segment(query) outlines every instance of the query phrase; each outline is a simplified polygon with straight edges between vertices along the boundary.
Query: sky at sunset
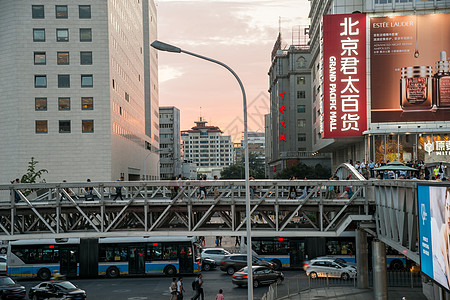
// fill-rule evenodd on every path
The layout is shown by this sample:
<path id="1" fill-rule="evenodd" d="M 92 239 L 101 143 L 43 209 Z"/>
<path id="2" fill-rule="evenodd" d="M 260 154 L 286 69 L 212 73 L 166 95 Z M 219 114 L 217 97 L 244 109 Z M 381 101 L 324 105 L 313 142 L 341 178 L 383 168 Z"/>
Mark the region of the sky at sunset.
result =
<path id="1" fill-rule="evenodd" d="M 264 131 L 264 114 L 269 113 L 269 78 L 267 74 L 271 63 L 270 55 L 278 34 L 280 16 L 283 47 L 291 43 L 291 27 L 298 25 L 308 25 L 309 0 L 271 0 L 249 1 L 237 0 L 233 1 L 215 0 L 156 0 L 158 19 L 158 40 L 175 45 L 185 50 L 203 55 L 220 61 L 228 65 L 237 73 L 244 85 L 246 91 L 248 107 L 248 131 Z M 201 115 L 211 125 L 219 126 L 227 135 L 231 135 L 235 141 L 242 137 L 243 123 L 242 93 L 236 80 L 228 70 L 216 64 L 187 55 L 164 52 L 159 52 L 159 94 L 160 106 L 175 106 L 181 110 L 181 130 L 190 129 Z"/>

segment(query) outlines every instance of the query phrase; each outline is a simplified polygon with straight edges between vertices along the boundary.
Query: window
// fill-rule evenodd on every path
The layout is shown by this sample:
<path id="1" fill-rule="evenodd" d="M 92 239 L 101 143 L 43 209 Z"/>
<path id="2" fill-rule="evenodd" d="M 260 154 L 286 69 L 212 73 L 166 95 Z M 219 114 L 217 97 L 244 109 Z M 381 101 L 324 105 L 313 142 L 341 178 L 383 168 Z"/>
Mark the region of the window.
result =
<path id="1" fill-rule="evenodd" d="M 297 119 L 297 127 L 302 128 L 304 128 L 306 125 L 306 120 L 304 119 Z"/>
<path id="2" fill-rule="evenodd" d="M 46 88 L 47 86 L 47 79 L 46 75 L 35 75 L 35 88 Z"/>
<path id="3" fill-rule="evenodd" d="M 34 52 L 34 64 L 37 65 L 45 65 L 46 63 L 46 52 Z"/>
<path id="4" fill-rule="evenodd" d="M 90 28 L 80 28 L 80 42 L 91 42 L 92 40 L 92 32 Z"/>
<path id="5" fill-rule="evenodd" d="M 70 75 L 58 75 L 58 88 L 70 88 Z"/>
<path id="6" fill-rule="evenodd" d="M 45 15 L 44 14 L 44 5 L 32 5 L 32 18 L 35 19 L 44 19 Z"/>
<path id="7" fill-rule="evenodd" d="M 297 108 L 297 113 L 305 113 L 306 111 L 305 105 L 298 105 Z"/>
<path id="8" fill-rule="evenodd" d="M 297 77 L 297 84 L 300 85 L 304 85 L 306 82 L 306 78 L 304 76 L 301 76 Z"/>
<path id="9" fill-rule="evenodd" d="M 93 87 L 93 75 L 81 75 L 81 87 Z"/>
<path id="10" fill-rule="evenodd" d="M 46 111 L 47 109 L 47 98 L 35 98 L 35 110 L 38 111 Z"/>
<path id="11" fill-rule="evenodd" d="M 45 29 L 33 29 L 33 41 L 36 42 L 45 42 Z"/>
<path id="12" fill-rule="evenodd" d="M 67 5 L 57 5 L 55 6 L 56 14 L 56 18 L 64 18 L 64 19 L 68 18 L 68 9 Z"/>
<path id="13" fill-rule="evenodd" d="M 62 97 L 58 98 L 58 110 L 63 111 L 71 110 L 70 109 L 70 98 L 68 97 Z"/>
<path id="14" fill-rule="evenodd" d="M 92 52 L 80 52 L 80 64 L 83 65 L 92 65 Z"/>
<path id="15" fill-rule="evenodd" d="M 57 52 L 57 64 L 60 65 L 68 65 L 69 63 L 69 52 Z"/>
<path id="16" fill-rule="evenodd" d="M 297 91 L 297 97 L 298 99 L 303 98 L 305 98 L 306 97 L 305 92 L 306 91 Z"/>
<path id="17" fill-rule="evenodd" d="M 300 133 L 298 135 L 298 139 L 299 143 L 301 141 L 306 141 L 306 134 Z"/>
<path id="18" fill-rule="evenodd" d="M 37 120 L 39 121 L 35 121 L 35 132 L 38 133 L 48 133 L 48 131 L 47 120 Z"/>
<path id="19" fill-rule="evenodd" d="M 91 17 L 91 6 L 89 5 L 79 5 L 79 18 L 82 19 L 90 19 Z"/>
<path id="20" fill-rule="evenodd" d="M 94 120 L 82 120 L 82 132 L 85 133 L 90 133 L 94 132 Z"/>
<path id="21" fill-rule="evenodd" d="M 83 97 L 82 96 L 81 101 L 82 110 L 93 110 L 93 97 Z"/>
<path id="22" fill-rule="evenodd" d="M 70 133 L 71 131 L 71 121 L 69 120 L 60 120 L 59 123 L 59 133 Z"/>
<path id="23" fill-rule="evenodd" d="M 58 42 L 65 42 L 69 41 L 69 30 L 67 29 L 56 29 L 57 41 Z"/>

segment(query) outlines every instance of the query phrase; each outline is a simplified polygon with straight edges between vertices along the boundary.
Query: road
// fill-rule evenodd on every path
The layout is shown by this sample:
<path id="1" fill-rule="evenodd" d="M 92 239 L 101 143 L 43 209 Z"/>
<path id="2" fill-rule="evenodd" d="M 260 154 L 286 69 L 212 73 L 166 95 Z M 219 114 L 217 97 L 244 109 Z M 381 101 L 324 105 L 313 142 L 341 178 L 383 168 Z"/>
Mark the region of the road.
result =
<path id="1" fill-rule="evenodd" d="M 149 276 L 147 277 L 123 277 L 115 279 L 100 278 L 90 279 L 74 279 L 70 281 L 86 291 L 89 299 L 116 300 L 149 300 L 170 299 L 169 288 L 172 279 L 164 276 Z M 214 300 L 219 289 L 223 289 L 223 293 L 226 299 L 239 300 L 247 300 L 247 287 L 240 288 L 235 286 L 231 283 L 231 277 L 218 269 L 207 272 L 203 272 L 205 300 Z M 184 277 L 184 287 L 186 291 L 184 299 L 189 300 L 194 294 L 191 284 L 195 277 L 192 275 Z M 254 290 L 254 299 L 261 299 L 262 295 L 268 290 L 268 286 L 263 286 Z M 21 280 L 20 282 L 27 290 L 41 281 Z M 283 271 L 287 279 L 305 272 L 297 270 L 298 271 Z"/>

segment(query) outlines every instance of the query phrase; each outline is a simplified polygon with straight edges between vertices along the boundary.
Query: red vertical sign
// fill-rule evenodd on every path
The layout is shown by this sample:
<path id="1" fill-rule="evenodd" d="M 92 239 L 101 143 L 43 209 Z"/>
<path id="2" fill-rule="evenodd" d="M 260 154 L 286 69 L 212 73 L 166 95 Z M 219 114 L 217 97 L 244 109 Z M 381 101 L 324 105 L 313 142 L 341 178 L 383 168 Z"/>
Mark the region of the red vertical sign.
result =
<path id="1" fill-rule="evenodd" d="M 365 131 L 367 126 L 366 87 L 366 18 L 365 14 L 343 14 L 339 15 L 323 15 L 323 72 L 324 76 L 323 85 L 324 137 L 345 137 L 362 136 L 363 131 Z"/>

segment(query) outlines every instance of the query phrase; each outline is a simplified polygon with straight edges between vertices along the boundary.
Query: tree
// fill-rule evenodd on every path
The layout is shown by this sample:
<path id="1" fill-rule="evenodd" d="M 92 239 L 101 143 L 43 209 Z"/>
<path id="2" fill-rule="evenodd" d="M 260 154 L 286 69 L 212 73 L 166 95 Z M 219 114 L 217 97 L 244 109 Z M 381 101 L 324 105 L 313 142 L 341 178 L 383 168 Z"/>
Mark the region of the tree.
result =
<path id="1" fill-rule="evenodd" d="M 297 164 L 283 170 L 276 175 L 275 178 L 280 179 L 287 179 L 293 176 L 299 179 L 304 179 L 305 177 L 309 179 L 328 179 L 331 175 L 330 169 L 324 168 L 321 164 L 317 164 L 314 168 L 306 165 L 301 162 Z"/>
<path id="2" fill-rule="evenodd" d="M 27 173 L 23 175 L 21 179 L 21 183 L 36 183 L 36 180 L 41 178 L 42 174 L 44 173 L 48 173 L 47 169 L 43 169 L 36 171 L 36 167 L 38 163 L 38 161 L 34 160 L 34 157 L 31 157 L 31 161 L 28 164 L 28 166 Z M 45 182 L 44 178 L 41 182 Z"/>
<path id="3" fill-rule="evenodd" d="M 264 160 L 253 153 L 249 153 L 249 174 L 257 179 L 265 179 L 265 171 Z M 245 179 L 245 167 L 244 162 L 238 162 L 238 163 L 231 165 L 228 167 L 223 169 L 221 173 L 221 179 Z"/>

